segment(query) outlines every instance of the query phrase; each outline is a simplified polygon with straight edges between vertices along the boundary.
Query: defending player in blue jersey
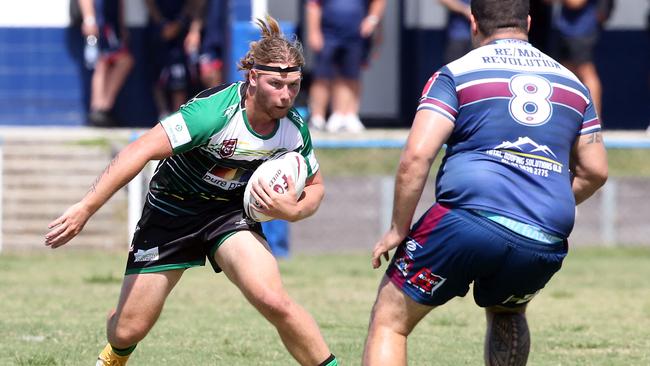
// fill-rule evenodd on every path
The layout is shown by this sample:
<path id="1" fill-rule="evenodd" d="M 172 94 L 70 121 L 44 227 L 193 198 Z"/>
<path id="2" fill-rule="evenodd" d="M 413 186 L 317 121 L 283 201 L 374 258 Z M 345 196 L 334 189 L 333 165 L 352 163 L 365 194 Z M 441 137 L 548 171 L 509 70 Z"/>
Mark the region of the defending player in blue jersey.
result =
<path id="1" fill-rule="evenodd" d="M 406 341 L 410 332 L 429 311 L 457 296 L 465 296 L 472 282 L 475 302 L 487 311 L 487 330 L 484 355 L 486 365 L 525 365 L 531 345 L 525 313 L 526 306 L 560 268 L 568 247 L 567 239 L 573 227 L 575 206 L 590 197 L 607 179 L 606 153 L 600 131 L 600 123 L 587 89 L 571 72 L 526 42 L 530 22 L 528 0 L 471 0 L 471 30 L 475 50 L 435 72 L 424 88 L 409 138 L 403 152 L 396 179 L 395 198 L 391 227 L 375 246 L 371 263 L 376 269 L 391 249 L 398 247 L 381 283 L 371 317 L 363 365 L 406 365 Z M 410 228 L 413 215 L 434 158 L 446 142 L 446 154 L 437 176 L 435 204 Z"/>

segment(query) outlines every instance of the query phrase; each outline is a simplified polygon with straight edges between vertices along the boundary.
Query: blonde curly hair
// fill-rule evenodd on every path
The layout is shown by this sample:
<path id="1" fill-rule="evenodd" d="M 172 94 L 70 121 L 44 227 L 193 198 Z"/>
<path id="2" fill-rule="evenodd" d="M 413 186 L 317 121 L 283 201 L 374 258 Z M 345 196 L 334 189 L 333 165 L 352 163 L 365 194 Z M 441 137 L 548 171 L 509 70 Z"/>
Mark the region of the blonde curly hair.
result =
<path id="1" fill-rule="evenodd" d="M 281 31 L 279 24 L 273 17 L 266 15 L 265 19 L 257 18 L 256 23 L 260 28 L 262 35 L 261 39 L 250 43 L 248 52 L 240 61 L 237 69 L 246 71 L 245 75 L 247 80 L 250 71 L 255 64 L 266 65 L 273 63 L 286 63 L 289 67 L 298 66 L 302 67 L 305 63 L 301 43 L 296 39 L 287 39 Z"/>

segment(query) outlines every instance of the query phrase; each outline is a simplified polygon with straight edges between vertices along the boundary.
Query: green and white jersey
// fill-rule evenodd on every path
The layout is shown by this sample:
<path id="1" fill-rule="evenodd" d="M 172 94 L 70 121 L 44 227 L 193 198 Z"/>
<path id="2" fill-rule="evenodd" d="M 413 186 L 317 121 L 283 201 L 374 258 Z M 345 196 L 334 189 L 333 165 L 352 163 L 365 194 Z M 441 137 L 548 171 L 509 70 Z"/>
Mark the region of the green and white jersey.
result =
<path id="1" fill-rule="evenodd" d="M 173 216 L 194 215 L 206 210 L 224 208 L 241 207 L 244 188 L 255 169 L 265 161 L 288 151 L 294 151 L 304 155 L 310 178 L 319 168 L 313 149 L 307 125 L 292 107 L 286 117 L 279 120 L 274 131 L 267 135 L 260 135 L 252 129 L 247 119 L 245 107 L 246 83 L 236 82 L 203 91 L 184 105 L 175 113 L 160 122 L 169 138 L 174 154 L 160 162 L 151 181 L 146 203 Z"/>

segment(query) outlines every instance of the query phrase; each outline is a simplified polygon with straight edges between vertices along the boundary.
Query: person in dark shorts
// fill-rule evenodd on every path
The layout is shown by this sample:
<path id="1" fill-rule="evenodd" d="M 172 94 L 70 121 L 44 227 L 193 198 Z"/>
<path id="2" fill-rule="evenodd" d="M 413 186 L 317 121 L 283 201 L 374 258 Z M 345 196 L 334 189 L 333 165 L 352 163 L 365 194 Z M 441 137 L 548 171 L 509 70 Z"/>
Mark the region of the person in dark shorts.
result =
<path id="1" fill-rule="evenodd" d="M 124 22 L 124 5 L 123 0 L 78 0 L 82 19 L 81 29 L 88 42 L 94 42 L 99 52 L 94 68 L 91 83 L 90 109 L 88 117 L 88 125 L 96 127 L 116 127 L 120 124 L 110 115 L 117 96 L 134 65 L 134 60 L 128 48 L 126 26 Z"/>
<path id="2" fill-rule="evenodd" d="M 574 73 L 588 88 L 599 115 L 601 114 L 602 85 L 594 61 L 594 50 L 598 41 L 602 24 L 607 18 L 601 11 L 601 0 L 561 0 L 561 8 L 554 21 L 558 33 L 557 42 L 557 57 L 561 63 Z"/>
<path id="3" fill-rule="evenodd" d="M 301 153 L 307 162 L 307 181 L 302 195 L 296 201 L 293 181 L 289 179 L 286 194 L 280 194 L 260 182 L 253 182 L 252 195 L 260 205 L 256 210 L 268 216 L 295 222 L 312 215 L 318 208 L 324 194 L 323 183 L 307 126 L 292 105 L 299 91 L 304 61 L 300 44 L 283 37 L 276 19 L 258 20 L 263 38 L 250 44 L 249 52 L 240 60 L 240 68 L 246 72 L 245 81 L 226 84 L 203 91 L 120 152 L 95 182 L 85 197 L 52 222 L 45 238 L 45 245 L 55 248 L 65 244 L 80 232 L 89 218 L 119 189 L 129 181 L 151 160 L 160 160 L 150 184 L 143 213 L 136 229 L 129 253 L 122 289 L 117 308 L 110 313 L 107 324 L 108 343 L 99 356 L 97 366 L 125 365 L 129 356 L 154 325 L 161 312 L 166 299 L 187 268 L 204 265 L 207 258 L 216 272 L 223 271 L 249 301 L 277 330 L 290 355 L 301 365 L 336 366 L 338 361 L 330 352 L 316 323 L 309 313 L 289 297 L 282 284 L 277 263 L 270 251 L 259 223 L 246 216 L 243 205 L 243 192 L 254 170 L 264 162 L 290 151 Z"/>
<path id="4" fill-rule="evenodd" d="M 192 22 L 184 42 L 186 52 L 190 57 L 191 62 L 190 67 L 194 67 L 198 66 L 198 71 L 201 83 L 204 87 L 208 88 L 217 86 L 223 82 L 223 61 L 227 30 L 227 1 L 223 0 L 203 0 L 198 15 Z"/>
<path id="5" fill-rule="evenodd" d="M 344 131 L 357 133 L 363 131 L 365 127 L 359 118 L 361 78 L 362 66 L 368 55 L 368 39 L 377 29 L 385 8 L 385 0 L 308 0 L 306 6 L 306 20 L 308 45 L 316 53 L 312 73 L 313 79 L 309 94 L 310 124 L 312 128 L 332 132 Z M 326 121 L 326 115 L 330 99 L 332 113 Z"/>
<path id="6" fill-rule="evenodd" d="M 159 115 L 163 117 L 168 115 L 170 111 L 176 111 L 187 99 L 187 94 L 192 82 L 192 77 L 187 53 L 185 47 L 185 40 L 193 20 L 197 18 L 200 8 L 200 0 L 146 0 L 150 20 L 149 22 L 150 40 L 152 49 L 151 56 L 155 81 L 153 92 Z"/>
<path id="7" fill-rule="evenodd" d="M 377 269 L 392 249 L 397 248 L 381 282 L 371 316 L 362 365 L 406 365 L 407 338 L 416 325 L 433 309 L 458 296 L 465 296 L 472 284 L 475 303 L 486 310 L 485 365 L 526 365 L 530 348 L 530 336 L 525 313 L 527 305 L 560 268 L 568 250 L 568 239 L 575 221 L 575 206 L 590 197 L 607 179 L 607 158 L 598 117 L 587 89 L 569 70 L 531 45 L 527 38 L 530 22 L 528 0 L 471 0 L 471 33 L 475 49 L 434 73 L 424 87 L 416 115 L 401 158 L 396 178 L 392 221 L 389 229 L 375 245 L 371 260 L 372 266 Z M 411 227 L 412 219 L 433 162 L 444 143 L 447 148 L 436 179 L 436 203 Z"/>

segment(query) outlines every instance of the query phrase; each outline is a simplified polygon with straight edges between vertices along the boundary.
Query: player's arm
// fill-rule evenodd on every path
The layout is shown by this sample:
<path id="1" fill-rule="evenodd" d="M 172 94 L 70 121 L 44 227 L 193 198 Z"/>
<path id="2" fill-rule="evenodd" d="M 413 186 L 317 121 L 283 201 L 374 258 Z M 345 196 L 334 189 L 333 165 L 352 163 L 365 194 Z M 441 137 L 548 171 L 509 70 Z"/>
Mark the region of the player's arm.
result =
<path id="1" fill-rule="evenodd" d="M 323 179 L 319 169 L 314 175 L 307 179 L 303 193 L 297 203 L 296 215 L 293 221 L 297 221 L 308 217 L 314 214 L 318 209 L 325 193 Z"/>
<path id="2" fill-rule="evenodd" d="M 407 141 L 401 156 L 396 178 L 391 226 L 389 230 L 374 247 L 372 258 L 372 264 L 374 268 L 380 267 L 382 254 L 388 260 L 388 252 L 397 246 L 407 236 L 416 207 L 424 188 L 431 166 L 443 144 L 447 141 L 455 126 L 451 120 L 439 113 L 426 109 L 422 109 L 417 112 Z"/>
<path id="3" fill-rule="evenodd" d="M 48 226 L 50 230 L 45 237 L 45 244 L 54 248 L 64 245 L 80 232 L 89 218 L 118 190 L 128 183 L 131 179 L 137 175 L 150 160 L 158 160 L 172 155 L 172 149 L 166 133 L 162 126 L 158 124 L 138 139 L 124 148 L 109 164 L 96 180 L 82 200 L 69 208 L 58 218 L 51 222 Z"/>
<path id="4" fill-rule="evenodd" d="M 573 147 L 571 156 L 572 186 L 576 204 L 580 204 L 592 195 L 606 182 L 608 175 L 608 167 L 607 156 L 602 137 L 601 132 L 595 132 L 579 136 Z"/>

